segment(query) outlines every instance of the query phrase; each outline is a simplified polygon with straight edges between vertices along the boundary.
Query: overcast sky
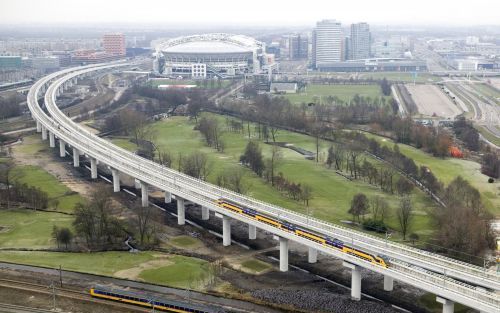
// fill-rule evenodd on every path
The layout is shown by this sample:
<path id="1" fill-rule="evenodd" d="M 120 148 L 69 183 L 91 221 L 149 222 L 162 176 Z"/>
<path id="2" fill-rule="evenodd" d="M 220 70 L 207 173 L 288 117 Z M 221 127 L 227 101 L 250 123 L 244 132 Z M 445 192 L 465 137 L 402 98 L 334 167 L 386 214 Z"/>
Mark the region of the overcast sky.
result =
<path id="1" fill-rule="evenodd" d="M 253 25 L 269 25 L 300 26 L 313 25 L 315 21 L 326 18 L 338 19 L 344 24 L 362 21 L 380 25 L 404 24 L 409 25 L 448 25 L 457 26 L 480 25 L 500 25 L 500 0 L 330 0 L 160 0 L 0 0 L 0 24 L 65 23 L 71 24 L 122 23 L 195 25 L 230 25 L 234 26 Z"/>

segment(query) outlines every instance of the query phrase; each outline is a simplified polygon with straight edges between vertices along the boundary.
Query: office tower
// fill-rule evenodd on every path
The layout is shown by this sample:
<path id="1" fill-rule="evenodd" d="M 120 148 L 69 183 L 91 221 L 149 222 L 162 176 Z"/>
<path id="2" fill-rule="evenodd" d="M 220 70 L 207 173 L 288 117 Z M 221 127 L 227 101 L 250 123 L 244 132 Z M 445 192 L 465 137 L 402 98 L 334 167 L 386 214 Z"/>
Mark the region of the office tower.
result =
<path id="1" fill-rule="evenodd" d="M 116 34 L 105 34 L 103 37 L 103 46 L 106 53 L 117 56 L 125 56 L 126 54 L 125 36 L 124 35 L 119 33 L 114 33 Z"/>
<path id="2" fill-rule="evenodd" d="M 341 29 L 341 23 L 335 20 L 323 20 L 318 22 L 313 32 L 313 67 L 321 69 L 322 65 L 334 62 L 340 62 L 342 59 L 342 43 L 343 37 Z"/>
<path id="3" fill-rule="evenodd" d="M 365 59 L 370 57 L 370 45 L 371 45 L 370 41 L 371 36 L 370 35 L 369 25 L 366 23 L 351 24 L 351 30 L 350 41 L 351 41 L 349 49 L 349 59 L 357 60 L 358 59 Z"/>

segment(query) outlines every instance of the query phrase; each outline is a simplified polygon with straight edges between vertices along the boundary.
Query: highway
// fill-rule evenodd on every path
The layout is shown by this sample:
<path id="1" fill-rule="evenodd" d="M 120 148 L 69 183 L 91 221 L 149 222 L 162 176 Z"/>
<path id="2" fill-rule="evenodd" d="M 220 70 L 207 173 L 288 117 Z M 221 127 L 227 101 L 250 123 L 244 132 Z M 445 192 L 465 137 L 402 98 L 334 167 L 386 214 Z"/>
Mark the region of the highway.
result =
<path id="1" fill-rule="evenodd" d="M 498 312 L 500 308 L 500 297 L 494 291 L 500 289 L 500 278 L 496 272 L 404 245 L 386 241 L 377 237 L 336 225 L 331 224 L 269 204 L 233 192 L 194 178 L 152 162 L 111 144 L 107 141 L 92 134 L 73 122 L 57 108 L 56 95 L 68 80 L 99 70 L 104 71 L 116 67 L 124 66 L 128 64 L 107 64 L 68 69 L 45 77 L 34 84 L 28 95 L 28 104 L 34 119 L 48 131 L 62 140 L 63 144 L 67 144 L 90 158 L 108 166 L 115 170 L 140 180 L 144 186 L 152 186 L 175 195 L 177 199 L 184 199 L 200 205 L 224 216 L 226 220 L 235 219 L 273 233 L 285 240 L 292 240 L 345 261 L 353 266 L 353 277 L 357 267 L 362 267 L 428 291 L 451 301 L 458 302 L 485 312 Z M 217 205 L 214 200 L 224 198 L 278 220 L 283 220 L 326 237 L 337 238 L 358 249 L 390 258 L 390 266 L 386 268 L 331 248 L 251 218 L 227 210 Z M 38 103 L 38 97 L 44 89 L 46 108 L 50 116 L 44 113 Z M 493 292 L 481 288 L 477 288 L 472 285 L 478 285 L 494 290 Z"/>

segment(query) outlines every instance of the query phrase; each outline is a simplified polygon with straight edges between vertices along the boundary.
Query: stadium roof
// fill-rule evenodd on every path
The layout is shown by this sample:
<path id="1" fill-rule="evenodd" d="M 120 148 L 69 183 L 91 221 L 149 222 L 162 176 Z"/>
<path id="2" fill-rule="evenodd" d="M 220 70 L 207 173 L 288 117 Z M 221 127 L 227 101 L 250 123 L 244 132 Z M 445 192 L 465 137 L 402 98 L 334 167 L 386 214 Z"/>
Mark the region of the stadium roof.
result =
<path id="1" fill-rule="evenodd" d="M 238 53 L 251 52 L 260 47 L 264 44 L 250 37 L 242 35 L 237 35 L 222 33 L 212 33 L 210 34 L 206 34 L 180 37 L 166 40 L 159 43 L 156 48 L 157 51 L 180 53 Z"/>
<path id="2" fill-rule="evenodd" d="M 252 52 L 252 49 L 227 42 L 217 41 L 194 41 L 180 44 L 169 47 L 162 50 L 164 52 L 187 53 L 233 53 Z"/>

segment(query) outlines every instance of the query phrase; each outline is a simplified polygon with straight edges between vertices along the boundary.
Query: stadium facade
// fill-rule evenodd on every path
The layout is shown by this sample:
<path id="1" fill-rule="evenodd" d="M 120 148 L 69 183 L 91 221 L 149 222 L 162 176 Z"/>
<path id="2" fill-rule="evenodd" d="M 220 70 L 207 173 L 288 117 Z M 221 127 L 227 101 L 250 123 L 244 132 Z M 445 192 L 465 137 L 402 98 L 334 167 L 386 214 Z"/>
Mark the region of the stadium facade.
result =
<path id="1" fill-rule="evenodd" d="M 197 79 L 210 78 L 214 77 L 223 78 L 228 78 L 240 76 L 247 74 L 262 74 L 269 73 L 275 66 L 274 55 L 265 54 L 265 44 L 247 36 L 222 33 L 207 34 L 187 36 L 170 39 L 158 42 L 156 45 L 156 57 L 154 66 L 155 71 L 166 76 L 178 77 L 179 76 Z"/>

